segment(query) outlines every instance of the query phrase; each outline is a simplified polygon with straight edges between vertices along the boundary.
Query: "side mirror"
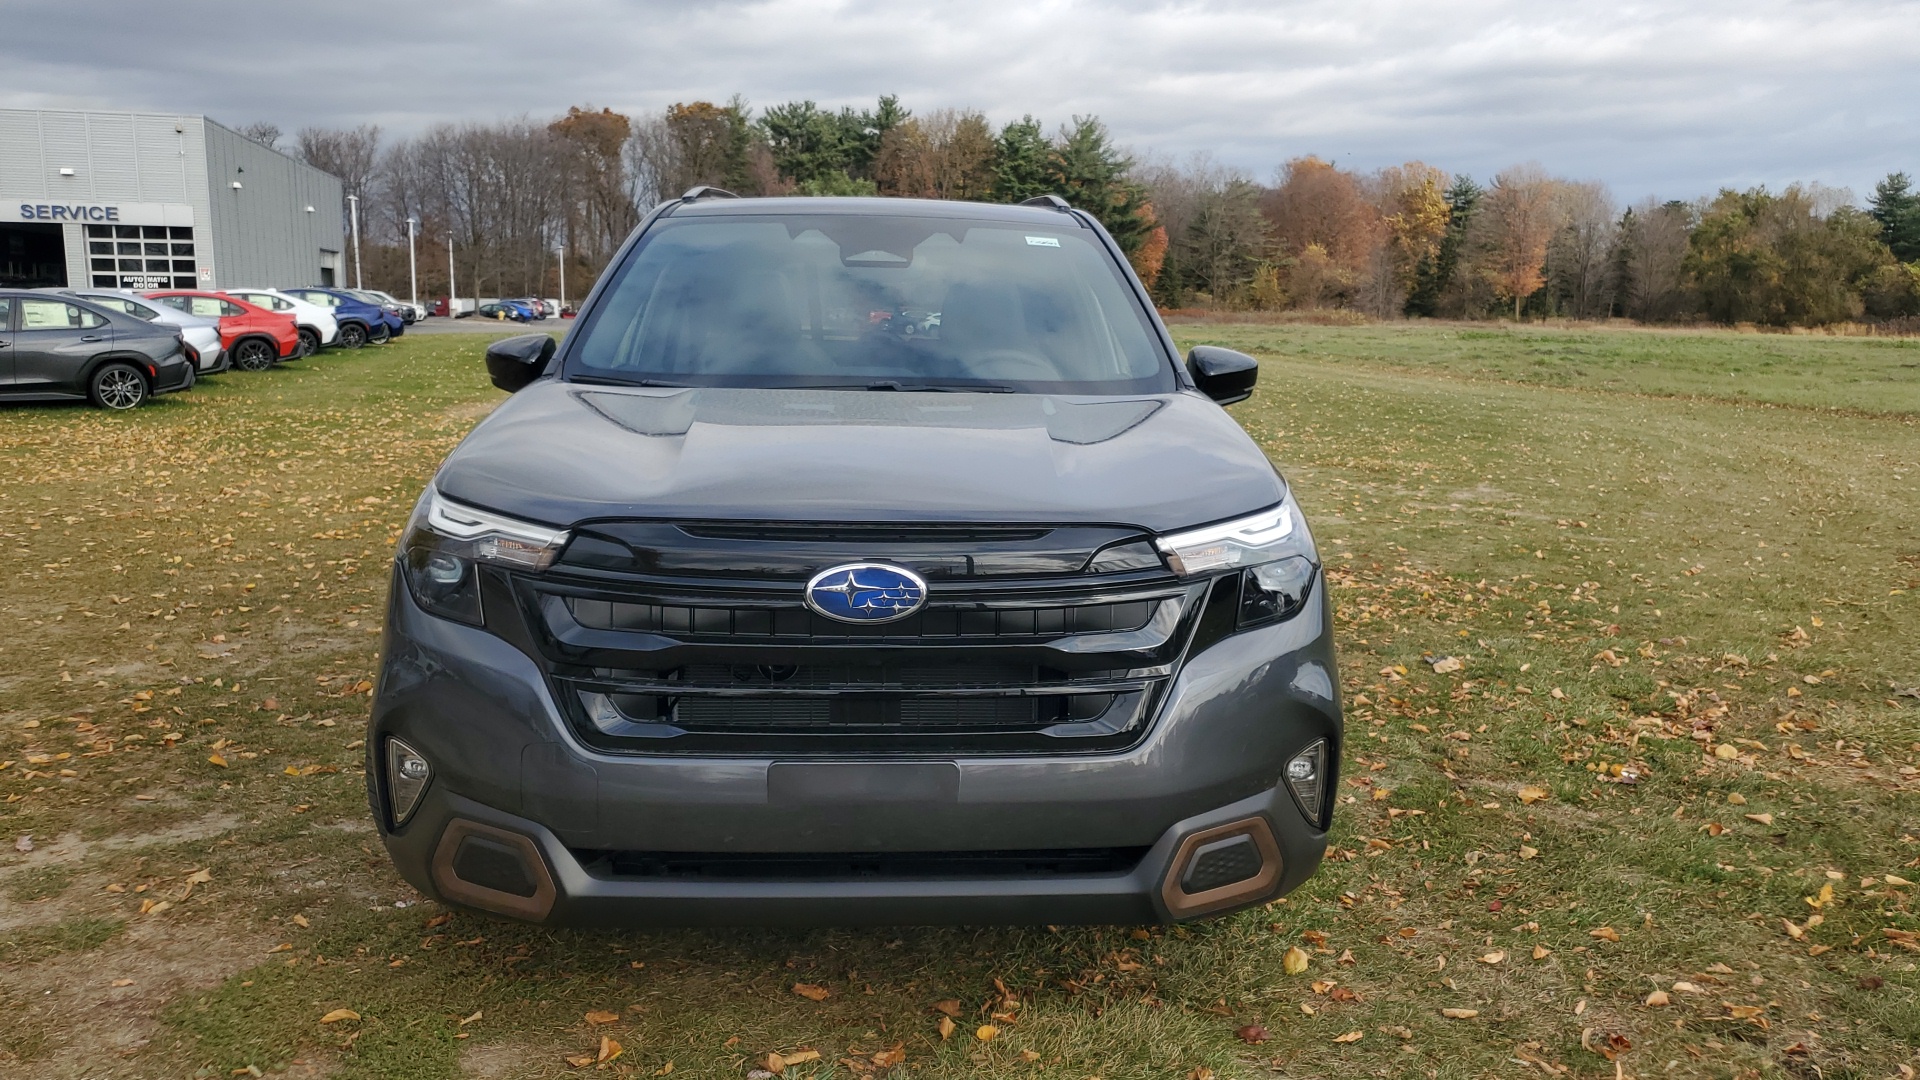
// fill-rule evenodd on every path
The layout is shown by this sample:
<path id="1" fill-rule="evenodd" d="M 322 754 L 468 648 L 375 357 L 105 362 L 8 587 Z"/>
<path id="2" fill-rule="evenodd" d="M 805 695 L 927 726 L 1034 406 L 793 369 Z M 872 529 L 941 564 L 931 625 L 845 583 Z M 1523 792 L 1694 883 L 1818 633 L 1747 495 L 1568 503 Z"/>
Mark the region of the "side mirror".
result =
<path id="1" fill-rule="evenodd" d="M 1202 345 L 1191 349 L 1187 361 L 1188 369 L 1200 391 L 1221 405 L 1228 405 L 1251 397 L 1258 375 L 1258 360 L 1246 354 L 1221 347 Z"/>
<path id="2" fill-rule="evenodd" d="M 486 364 L 491 381 L 496 387 L 511 393 L 527 386 L 543 374 L 556 349 L 556 340 L 547 334 L 532 334 L 508 338 L 491 344 L 486 351 Z"/>

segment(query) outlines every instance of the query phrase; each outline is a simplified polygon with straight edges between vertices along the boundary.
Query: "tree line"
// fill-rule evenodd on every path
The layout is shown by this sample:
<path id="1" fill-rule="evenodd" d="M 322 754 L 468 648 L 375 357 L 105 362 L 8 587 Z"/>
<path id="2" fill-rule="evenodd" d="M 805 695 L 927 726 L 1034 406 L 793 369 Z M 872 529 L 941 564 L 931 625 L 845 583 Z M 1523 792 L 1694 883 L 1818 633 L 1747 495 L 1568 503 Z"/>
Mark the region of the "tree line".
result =
<path id="1" fill-rule="evenodd" d="M 1482 183 L 1418 161 L 1362 173 L 1309 155 L 1286 162 L 1268 184 L 1202 155 L 1180 162 L 1129 154 L 1095 116 L 1078 116 L 1052 129 L 1030 115 L 995 126 L 979 111 L 948 108 L 917 114 L 890 95 L 863 109 L 828 109 L 806 99 L 755 110 L 737 96 L 723 104 L 696 100 L 638 116 L 580 106 L 555 119 L 437 125 L 414 137 L 387 141 L 377 127 L 301 130 L 287 150 L 337 177 L 360 201 L 367 283 L 399 294 L 406 290 L 409 218 L 419 239 L 422 295 L 445 295 L 450 252 L 460 295 L 556 295 L 563 266 L 572 294 L 581 295 L 648 208 L 703 183 L 746 195 L 860 195 L 1012 202 L 1054 193 L 1101 219 L 1162 307 L 1262 310 L 1348 308 L 1376 317 L 1555 317 L 1800 326 L 1920 317 L 1920 192 L 1903 172 L 1886 177 L 1861 209 L 1844 193 L 1812 184 L 1722 191 L 1695 200 L 1644 200 L 1622 208 L 1603 184 L 1554 177 L 1536 165 L 1514 165 Z M 271 145 L 283 137 L 271 123 L 244 130 Z"/>

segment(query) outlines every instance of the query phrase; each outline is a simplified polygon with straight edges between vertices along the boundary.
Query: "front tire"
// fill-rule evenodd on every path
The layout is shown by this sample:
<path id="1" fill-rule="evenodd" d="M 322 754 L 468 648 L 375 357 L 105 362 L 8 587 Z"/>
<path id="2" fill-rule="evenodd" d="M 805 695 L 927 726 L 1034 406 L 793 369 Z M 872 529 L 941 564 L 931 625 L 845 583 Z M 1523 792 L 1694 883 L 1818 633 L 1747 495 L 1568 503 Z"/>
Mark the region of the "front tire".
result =
<path id="1" fill-rule="evenodd" d="M 316 330 L 306 327 L 301 327 L 298 332 L 301 345 L 301 357 L 308 357 L 317 355 L 322 347 L 321 337 Z"/>
<path id="2" fill-rule="evenodd" d="M 123 363 L 109 363 L 96 370 L 89 382 L 89 398 L 97 407 L 111 411 L 127 411 L 145 403 L 150 393 L 145 377 L 131 365 Z"/>
<path id="3" fill-rule="evenodd" d="M 274 347 L 260 338 L 250 338 L 237 343 L 234 349 L 234 365 L 245 371 L 256 372 L 270 368 L 278 360 Z"/>

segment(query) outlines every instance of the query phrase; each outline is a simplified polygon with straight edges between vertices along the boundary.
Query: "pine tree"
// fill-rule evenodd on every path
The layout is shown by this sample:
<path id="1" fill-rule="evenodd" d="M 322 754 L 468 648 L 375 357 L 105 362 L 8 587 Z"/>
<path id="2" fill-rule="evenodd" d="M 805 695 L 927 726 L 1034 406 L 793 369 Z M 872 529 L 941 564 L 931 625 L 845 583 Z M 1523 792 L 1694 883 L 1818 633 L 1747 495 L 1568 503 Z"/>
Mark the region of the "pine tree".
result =
<path id="1" fill-rule="evenodd" d="M 1094 215 L 1114 238 L 1124 254 L 1131 256 L 1147 239 L 1157 223 L 1147 201 L 1145 189 L 1128 177 L 1134 161 L 1113 144 L 1105 126 L 1095 116 L 1075 117 L 1072 126 L 1063 128 L 1050 154 L 1049 169 L 1053 193 Z"/>
<path id="2" fill-rule="evenodd" d="M 1409 292 L 1405 308 L 1406 314 L 1431 317 L 1437 314 L 1441 300 L 1456 273 L 1469 225 L 1485 192 L 1467 176 L 1462 174 L 1446 190 L 1447 226 L 1436 253 L 1430 257 L 1423 257 L 1416 267 L 1413 287 Z"/>
<path id="3" fill-rule="evenodd" d="M 1911 179 L 1902 171 L 1890 175 L 1877 185 L 1869 203 L 1871 217 L 1879 223 L 1883 240 L 1900 262 L 1920 262 L 1920 192 L 1910 191 Z"/>
<path id="4" fill-rule="evenodd" d="M 990 198 L 996 202 L 1017 203 L 1033 197 L 1053 192 L 1049 163 L 1051 149 L 1039 121 L 1028 115 L 1021 120 L 1005 124 L 998 137 L 994 176 Z"/>

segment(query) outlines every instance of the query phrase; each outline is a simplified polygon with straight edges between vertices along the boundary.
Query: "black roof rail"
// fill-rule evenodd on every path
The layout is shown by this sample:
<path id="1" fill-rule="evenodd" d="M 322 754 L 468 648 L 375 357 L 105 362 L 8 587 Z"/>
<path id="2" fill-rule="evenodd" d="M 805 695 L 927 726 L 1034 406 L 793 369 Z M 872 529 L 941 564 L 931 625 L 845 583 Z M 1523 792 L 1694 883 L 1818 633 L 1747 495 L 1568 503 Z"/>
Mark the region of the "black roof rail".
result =
<path id="1" fill-rule="evenodd" d="M 712 185 L 698 185 L 689 189 L 681 196 L 680 201 L 689 202 L 704 198 L 718 198 L 737 199 L 741 197 L 735 193 Z"/>
<path id="2" fill-rule="evenodd" d="M 1024 200 L 1019 204 L 1023 206 L 1046 207 L 1065 212 L 1072 209 L 1071 205 L 1062 197 L 1054 194 L 1046 194 Z"/>

